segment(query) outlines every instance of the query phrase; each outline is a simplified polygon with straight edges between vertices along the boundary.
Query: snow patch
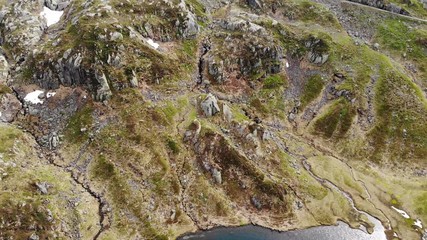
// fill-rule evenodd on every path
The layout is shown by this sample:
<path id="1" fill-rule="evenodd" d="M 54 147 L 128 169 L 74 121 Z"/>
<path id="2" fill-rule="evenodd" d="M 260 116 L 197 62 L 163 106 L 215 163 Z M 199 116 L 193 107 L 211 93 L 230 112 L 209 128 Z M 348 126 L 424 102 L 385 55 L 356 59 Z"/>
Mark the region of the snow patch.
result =
<path id="1" fill-rule="evenodd" d="M 405 211 L 398 209 L 393 206 L 390 207 L 402 215 L 404 218 L 409 219 L 410 217 Z"/>
<path id="2" fill-rule="evenodd" d="M 420 228 L 424 228 L 423 227 L 422 223 L 420 219 L 416 219 L 416 222 L 415 220 L 414 225 Z"/>
<path id="3" fill-rule="evenodd" d="M 31 102 L 33 104 L 43 104 L 43 101 L 39 99 L 39 97 L 38 96 L 43 93 L 44 93 L 43 91 L 39 90 L 35 90 L 35 91 L 28 93 L 24 99 L 24 101 L 29 102 Z"/>
<path id="4" fill-rule="evenodd" d="M 42 12 L 39 14 L 46 19 L 48 27 L 58 22 L 63 14 L 64 11 L 53 11 L 46 7 L 44 7 Z"/>
<path id="5" fill-rule="evenodd" d="M 290 68 L 288 67 L 290 66 L 287 60 L 286 62 L 286 68 Z"/>
<path id="6" fill-rule="evenodd" d="M 153 47 L 153 48 L 157 50 L 158 49 L 160 45 L 159 44 L 154 42 L 152 39 L 148 39 L 148 41 L 147 41 L 149 45 Z"/>
<path id="7" fill-rule="evenodd" d="M 49 92 L 46 94 L 46 98 L 49 98 L 54 96 L 57 94 L 54 92 Z"/>

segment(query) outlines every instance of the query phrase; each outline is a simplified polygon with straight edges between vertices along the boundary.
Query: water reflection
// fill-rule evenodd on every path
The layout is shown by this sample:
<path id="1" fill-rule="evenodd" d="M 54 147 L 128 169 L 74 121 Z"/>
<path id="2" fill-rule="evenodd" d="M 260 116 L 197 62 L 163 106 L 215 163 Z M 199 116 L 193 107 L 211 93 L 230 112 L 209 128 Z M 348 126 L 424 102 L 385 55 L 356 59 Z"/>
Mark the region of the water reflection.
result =
<path id="1" fill-rule="evenodd" d="M 302 230 L 298 230 L 283 232 L 273 231 L 269 229 L 257 226 L 248 225 L 246 226 L 231 228 L 219 228 L 187 235 L 178 238 L 178 240 L 195 240 L 199 239 L 208 240 L 386 240 L 385 233 L 378 228 L 377 227 L 371 235 L 359 229 L 353 229 L 343 222 L 338 222 L 338 226 L 320 226 Z"/>

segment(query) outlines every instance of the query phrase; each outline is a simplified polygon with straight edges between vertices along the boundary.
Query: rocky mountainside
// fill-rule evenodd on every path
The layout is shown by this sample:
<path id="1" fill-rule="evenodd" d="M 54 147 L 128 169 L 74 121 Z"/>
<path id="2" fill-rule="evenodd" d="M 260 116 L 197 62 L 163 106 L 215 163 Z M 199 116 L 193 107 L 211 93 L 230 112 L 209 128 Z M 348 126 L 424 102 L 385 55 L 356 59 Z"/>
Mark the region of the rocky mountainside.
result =
<path id="1" fill-rule="evenodd" d="M 173 239 L 185 233 L 220 226 L 234 226 L 252 223 L 274 229 L 287 230 L 334 224 L 340 219 L 355 228 L 363 225 L 371 232 L 374 224 L 357 210 L 367 212 L 381 221 L 389 239 L 420 239 L 427 234 L 421 223 L 427 224 L 427 4 L 424 0 L 356 0 L 352 1 L 312 0 L 0 0 L 0 239 Z M 62 14 L 59 21 L 49 27 L 47 20 L 50 10 Z M 406 218 L 397 210 L 405 210 Z"/>

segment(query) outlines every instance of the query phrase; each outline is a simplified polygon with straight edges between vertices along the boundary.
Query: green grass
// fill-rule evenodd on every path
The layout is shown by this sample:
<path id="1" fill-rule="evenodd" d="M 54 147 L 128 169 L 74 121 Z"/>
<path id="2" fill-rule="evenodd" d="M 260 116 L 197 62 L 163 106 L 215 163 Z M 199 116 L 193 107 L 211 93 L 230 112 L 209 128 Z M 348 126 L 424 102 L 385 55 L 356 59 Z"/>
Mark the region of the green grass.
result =
<path id="1" fill-rule="evenodd" d="M 167 145 L 169 149 L 174 153 L 172 154 L 178 154 L 180 151 L 179 145 L 178 144 L 174 139 L 170 138 L 168 138 L 167 141 Z"/>
<path id="2" fill-rule="evenodd" d="M 341 27 L 337 19 L 333 13 L 320 4 L 315 3 L 311 1 L 305 0 L 293 0 L 291 1 L 287 1 L 282 3 L 285 9 L 284 15 L 290 19 L 295 20 L 299 20 L 308 23 L 315 23 L 324 26 L 339 28 Z"/>
<path id="3" fill-rule="evenodd" d="M 424 8 L 422 3 L 418 0 L 389 0 L 389 2 L 395 3 L 409 12 L 411 16 L 415 16 L 420 18 L 424 18 L 424 20 L 427 16 L 427 9 Z"/>
<path id="4" fill-rule="evenodd" d="M 328 108 L 319 118 L 315 120 L 314 127 L 315 133 L 319 134 L 324 137 L 331 138 L 335 134 L 336 137 L 343 137 L 348 130 L 350 129 L 353 119 L 355 115 L 355 110 L 348 101 L 344 98 L 340 98 L 333 103 Z"/>
<path id="5" fill-rule="evenodd" d="M 114 164 L 107 160 L 107 158 L 103 155 L 99 155 L 94 168 L 94 173 L 96 177 L 98 177 L 103 180 L 106 180 L 114 176 L 115 174 L 115 169 Z"/>
<path id="6" fill-rule="evenodd" d="M 22 136 L 22 133 L 16 129 L 11 127 L 5 126 L 0 126 L 0 143 L 1 141 L 0 148 L 0 153 L 4 154 L 4 158 L 9 158 L 14 155 L 12 154 L 11 156 L 11 149 L 12 149 L 15 142 L 17 140 Z"/>
<path id="7" fill-rule="evenodd" d="M 250 105 L 252 107 L 259 112 L 263 114 L 265 114 L 269 113 L 269 109 L 265 106 L 259 98 L 255 98 L 251 100 Z"/>
<path id="8" fill-rule="evenodd" d="M 271 75 L 267 77 L 264 81 L 263 86 L 264 89 L 276 89 L 280 87 L 286 86 L 287 82 L 286 78 L 284 76 L 277 74 L 273 75 Z"/>
<path id="9" fill-rule="evenodd" d="M 415 198 L 414 202 L 416 207 L 415 212 L 418 214 L 427 218 L 427 193 L 425 193 Z"/>
<path id="10" fill-rule="evenodd" d="M 168 102 L 167 105 L 162 108 L 161 107 L 161 111 L 164 115 L 170 125 L 172 125 L 174 122 L 174 118 L 178 112 L 177 108 L 174 106 L 172 102 Z"/>
<path id="11" fill-rule="evenodd" d="M 204 5 L 202 4 L 197 0 L 185 0 L 187 4 L 191 5 L 194 9 L 194 13 L 200 18 L 206 17 L 206 14 Z"/>
<path id="12" fill-rule="evenodd" d="M 197 48 L 197 41 L 195 40 L 184 40 L 182 44 L 182 48 L 184 52 L 185 53 L 186 53 L 188 57 L 193 58 L 197 57 L 196 56 Z"/>
<path id="13" fill-rule="evenodd" d="M 0 85 L 0 95 L 7 94 L 11 94 L 12 92 L 12 91 L 8 86 L 1 84 Z"/>
<path id="14" fill-rule="evenodd" d="M 93 119 L 92 115 L 93 111 L 93 109 L 90 105 L 86 105 L 86 106 L 78 111 L 75 115 L 71 117 L 65 130 L 65 133 L 66 139 L 72 143 L 80 143 L 84 141 L 88 138 L 89 131 L 92 124 Z M 83 128 L 87 128 L 87 132 L 81 132 L 82 127 Z"/>
<path id="15" fill-rule="evenodd" d="M 415 162 L 424 160 L 427 153 L 427 129 L 425 124 L 427 121 L 427 103 L 420 90 L 408 77 L 399 72 L 390 64 L 382 69 L 380 78 L 377 83 L 375 100 L 377 116 L 377 124 L 368 134 L 375 149 L 372 156 L 373 160 L 381 160 L 381 155 L 386 152 L 391 153 L 391 158 L 397 161 L 408 161 Z M 403 134 L 406 130 L 406 136 Z"/>
<path id="16" fill-rule="evenodd" d="M 12 238 L 21 239 L 28 239 L 32 232 L 36 232 L 41 239 L 46 239 L 53 238 L 51 228 L 53 227 L 53 223 L 48 221 L 47 212 L 46 208 L 40 201 L 31 199 L 21 199 L 19 203 L 8 200 L 3 200 L 0 204 L 0 220 L 5 223 L 0 225 L 0 238 L 8 239 Z M 10 227 L 8 224 L 14 225 L 19 222 L 19 227 Z M 30 227 L 37 228 L 32 231 L 27 230 L 32 228 Z"/>
<path id="17" fill-rule="evenodd" d="M 413 61 L 421 72 L 421 79 L 424 79 L 424 84 L 427 84 L 427 30 L 415 28 L 410 26 L 404 22 L 396 19 L 389 19 L 383 23 L 379 26 L 376 34 L 376 38 L 379 43 L 385 48 L 391 51 L 395 54 L 400 56 L 404 53 L 406 53 L 408 58 Z"/>
<path id="18" fill-rule="evenodd" d="M 312 75 L 308 80 L 304 87 L 303 92 L 301 98 L 301 108 L 303 109 L 311 102 L 318 97 L 322 90 L 324 85 L 324 83 L 321 76 L 319 75 Z"/>

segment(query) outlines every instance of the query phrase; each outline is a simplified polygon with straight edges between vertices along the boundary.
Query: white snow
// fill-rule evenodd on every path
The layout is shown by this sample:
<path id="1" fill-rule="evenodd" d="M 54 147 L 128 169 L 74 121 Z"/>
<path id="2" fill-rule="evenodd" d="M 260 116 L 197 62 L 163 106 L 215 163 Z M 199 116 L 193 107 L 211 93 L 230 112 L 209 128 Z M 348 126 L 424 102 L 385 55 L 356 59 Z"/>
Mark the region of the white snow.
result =
<path id="1" fill-rule="evenodd" d="M 290 68 L 288 67 L 290 66 L 287 60 L 286 62 L 286 68 Z"/>
<path id="2" fill-rule="evenodd" d="M 43 11 L 39 14 L 46 19 L 48 27 L 58 22 L 63 14 L 63 11 L 53 11 L 46 7 L 44 7 Z"/>
<path id="3" fill-rule="evenodd" d="M 46 94 L 46 98 L 49 98 L 54 96 L 57 94 L 54 92 L 49 92 Z"/>
<path id="4" fill-rule="evenodd" d="M 158 49 L 159 48 L 159 44 L 154 42 L 152 39 L 148 39 L 148 41 L 147 41 L 149 45 L 151 45 L 153 48 Z"/>
<path id="5" fill-rule="evenodd" d="M 414 225 L 420 228 L 424 228 L 423 227 L 422 223 L 420 219 L 417 219 L 414 223 Z"/>
<path id="6" fill-rule="evenodd" d="M 40 90 L 35 90 L 35 91 L 28 93 L 24 99 L 24 101 L 29 102 L 31 102 L 33 104 L 43 104 L 43 101 L 38 98 L 38 96 L 42 93 L 44 92 Z"/>
<path id="7" fill-rule="evenodd" d="M 405 211 L 398 209 L 393 206 L 390 207 L 402 215 L 404 218 L 409 219 L 410 217 Z"/>

